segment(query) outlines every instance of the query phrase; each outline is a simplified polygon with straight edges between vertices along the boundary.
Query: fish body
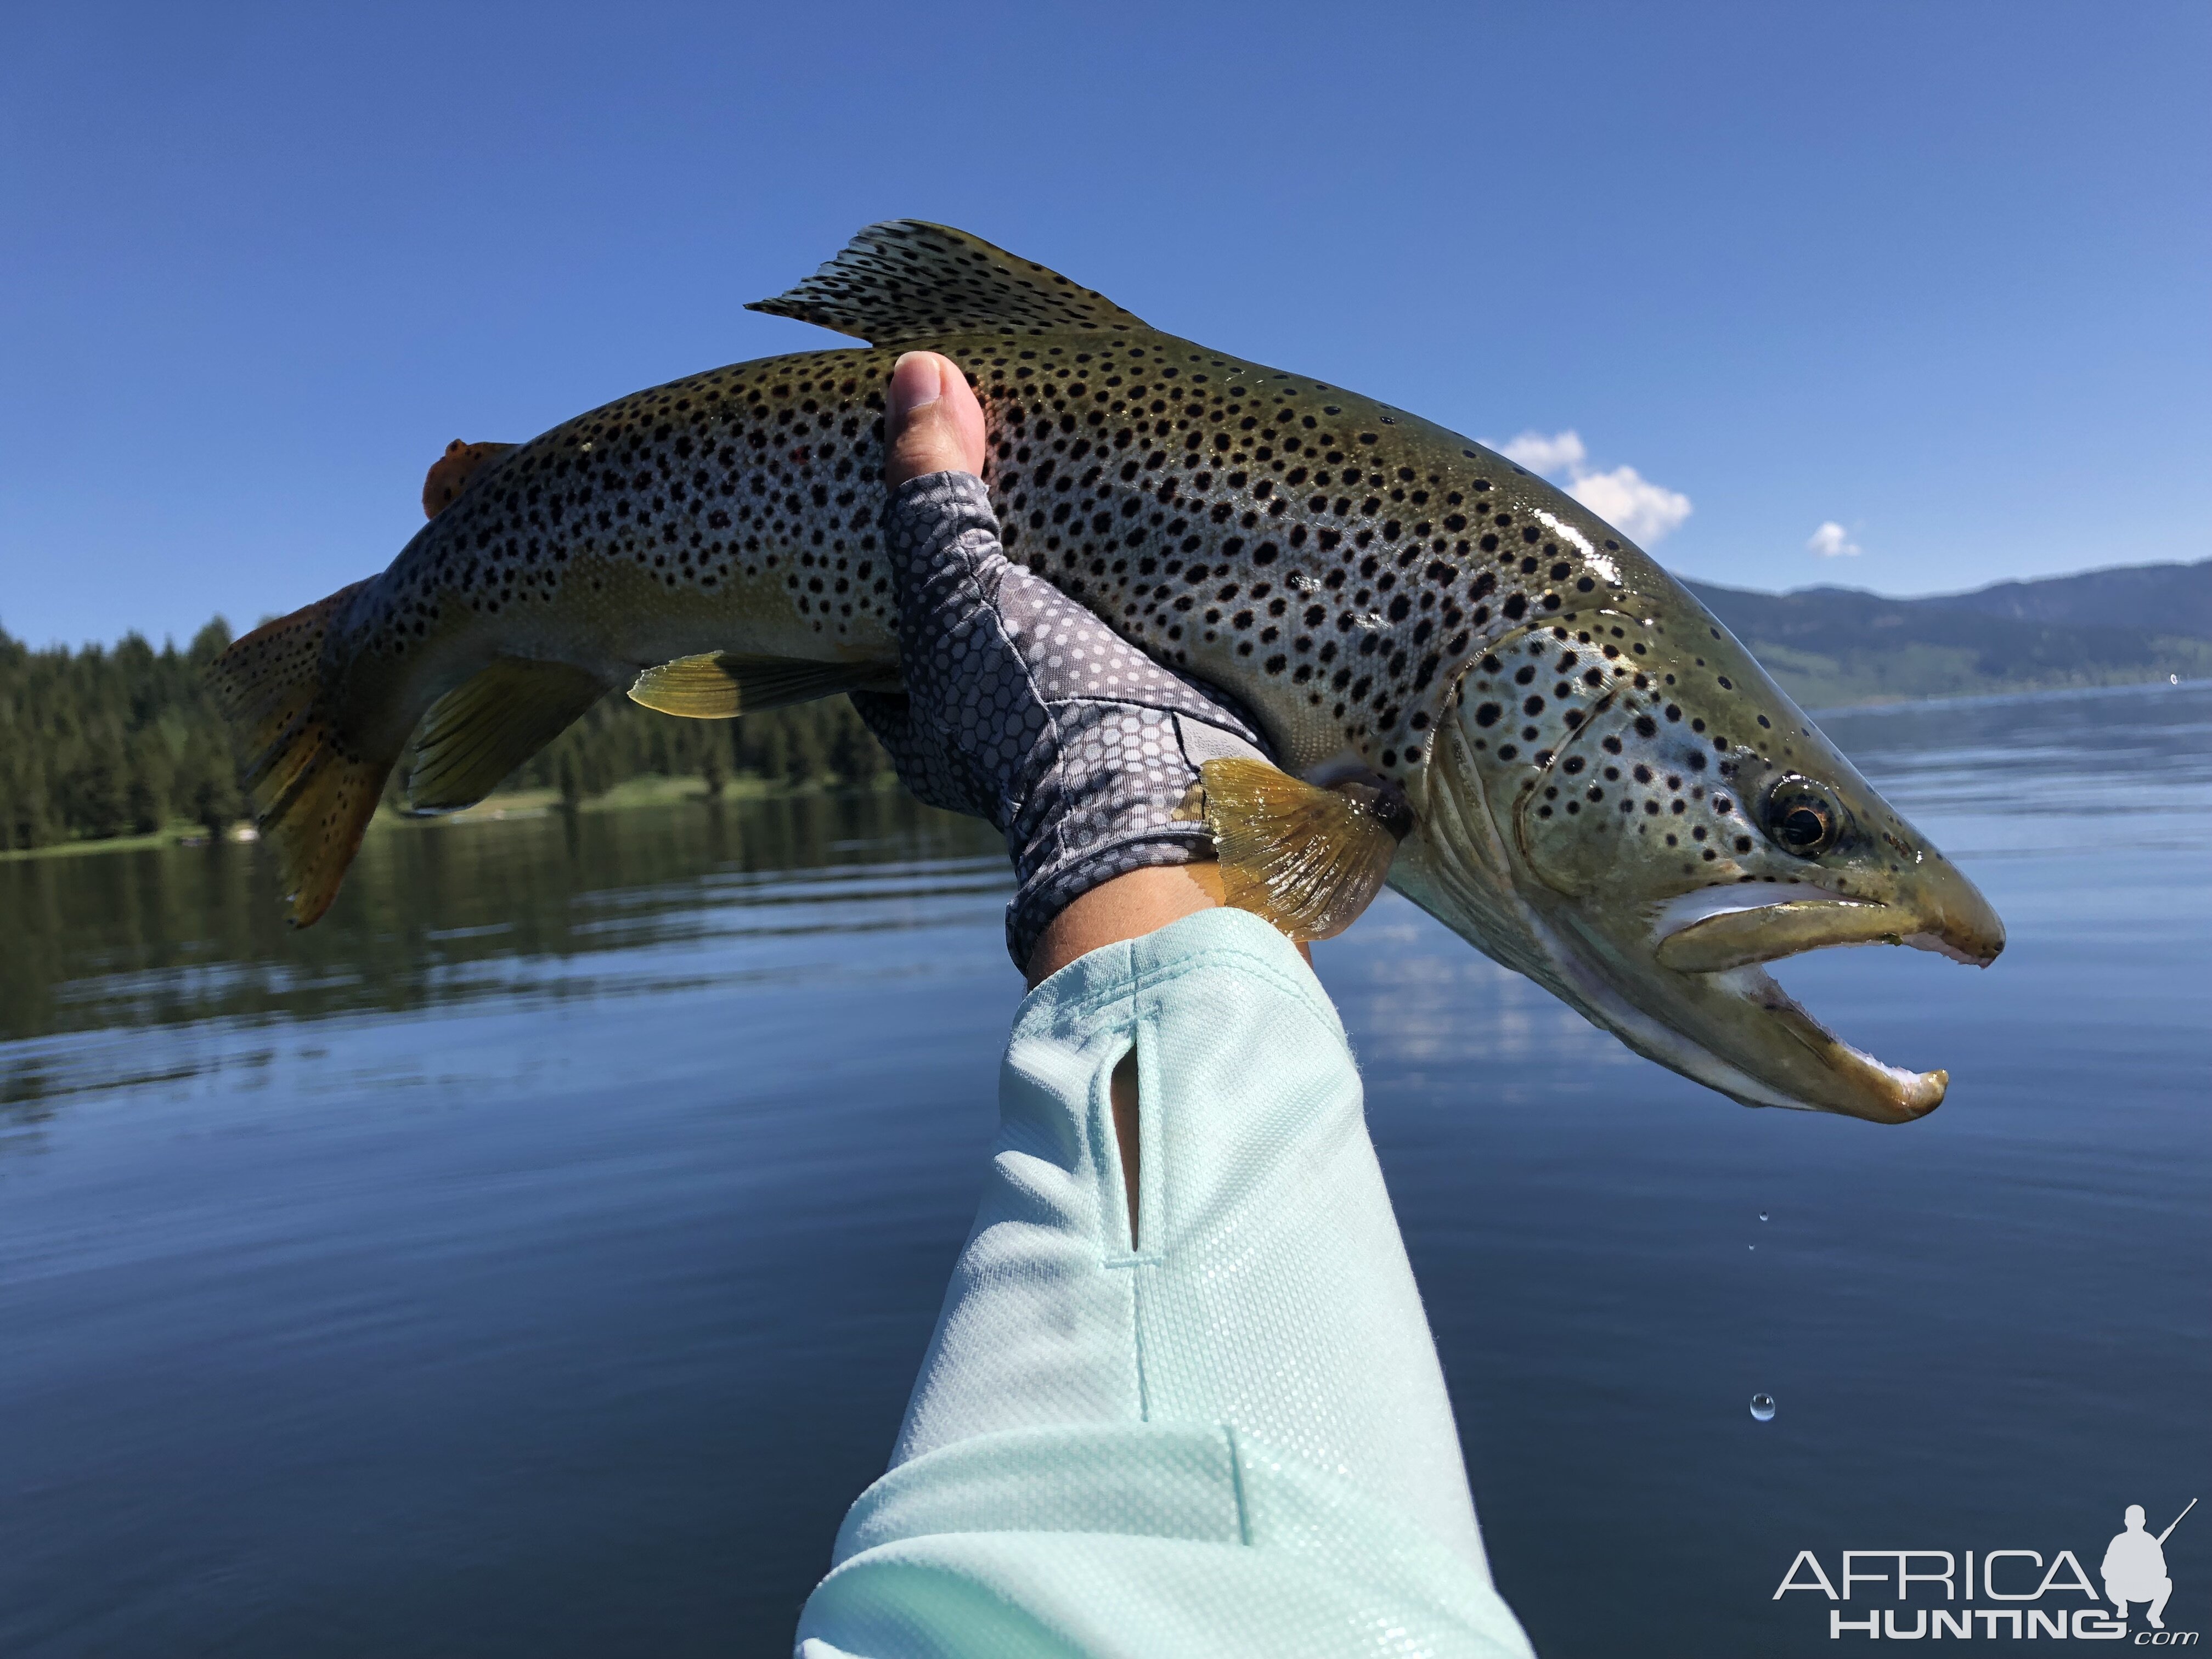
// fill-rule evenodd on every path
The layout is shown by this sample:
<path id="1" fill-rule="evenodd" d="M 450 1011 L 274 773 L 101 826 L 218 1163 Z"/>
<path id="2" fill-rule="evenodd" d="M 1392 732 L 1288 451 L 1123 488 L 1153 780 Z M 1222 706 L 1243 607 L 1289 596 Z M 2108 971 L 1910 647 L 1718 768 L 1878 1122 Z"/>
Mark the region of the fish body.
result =
<path id="1" fill-rule="evenodd" d="M 1942 1076 L 1894 1072 L 1840 1046 L 1784 999 L 1757 966 L 1766 947 L 1894 938 L 1985 962 L 2002 935 L 1980 895 L 1869 787 L 1698 603 L 1627 539 L 1555 487 L 1457 434 L 1353 392 L 1166 335 L 1065 278 L 953 230 L 904 221 L 870 228 L 806 284 L 761 307 L 862 336 L 872 343 L 720 368 L 606 404 L 526 443 L 467 457 L 475 471 L 424 496 L 436 514 L 384 574 L 241 641 L 217 672 L 257 753 L 248 776 L 302 924 L 328 904 L 385 774 L 415 738 L 409 789 L 418 808 L 446 810 L 478 799 L 610 687 L 682 713 L 726 713 L 898 681 L 891 583 L 881 540 L 883 388 L 901 351 L 930 348 L 963 367 L 986 410 L 989 484 L 1006 550 L 1160 661 L 1224 691 L 1259 723 L 1285 772 L 1313 784 L 1389 787 L 1412 809 L 1389 880 L 1494 957 L 1535 978 L 1638 1049 L 1743 1100 L 1904 1119 L 1941 1100 Z"/>

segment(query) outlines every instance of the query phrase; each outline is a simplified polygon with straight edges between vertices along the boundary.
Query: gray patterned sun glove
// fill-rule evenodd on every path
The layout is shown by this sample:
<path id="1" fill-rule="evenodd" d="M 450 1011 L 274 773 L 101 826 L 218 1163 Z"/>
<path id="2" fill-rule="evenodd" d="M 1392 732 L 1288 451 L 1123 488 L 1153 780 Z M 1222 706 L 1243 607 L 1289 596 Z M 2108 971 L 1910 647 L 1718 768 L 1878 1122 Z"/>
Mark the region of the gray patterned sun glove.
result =
<path id="1" fill-rule="evenodd" d="M 1139 867 L 1197 863 L 1214 855 L 1206 824 L 1176 818 L 1204 761 L 1234 756 L 1267 758 L 1252 725 L 1115 635 L 1084 607 L 1005 556 L 985 485 L 964 471 L 918 477 L 892 492 L 883 515 L 896 592 L 905 695 L 854 693 L 851 699 L 911 792 L 927 804 L 988 819 L 1005 835 L 1018 883 L 1006 915 L 1006 944 L 1017 966 L 1024 968 L 1047 925 L 1072 901 L 1112 878 Z"/>

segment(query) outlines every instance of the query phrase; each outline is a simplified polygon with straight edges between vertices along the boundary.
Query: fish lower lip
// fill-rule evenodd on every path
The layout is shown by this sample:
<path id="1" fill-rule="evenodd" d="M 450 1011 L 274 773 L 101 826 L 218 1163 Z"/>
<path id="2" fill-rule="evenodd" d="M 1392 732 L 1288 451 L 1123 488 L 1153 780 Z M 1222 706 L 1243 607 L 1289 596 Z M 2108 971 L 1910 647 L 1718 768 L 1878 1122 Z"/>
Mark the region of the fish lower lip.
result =
<path id="1" fill-rule="evenodd" d="M 1762 968 L 1747 965 L 1714 975 L 1716 980 L 1766 1010 L 1792 1036 L 1809 1048 L 1826 1071 L 1851 1085 L 1845 1103 L 1826 1108 L 1875 1122 L 1900 1123 L 1916 1121 L 1940 1106 L 1948 1091 L 1948 1071 L 1918 1073 L 1892 1066 L 1842 1041 L 1806 1011 Z"/>
<path id="2" fill-rule="evenodd" d="M 1659 922 L 1676 924 L 1657 941 L 1656 954 L 1662 966 L 1704 978 L 1762 1011 L 1808 1051 L 1837 1089 L 1820 1091 L 1825 1108 L 1878 1122 L 1911 1122 L 1934 1109 L 1946 1096 L 1947 1072 L 1914 1072 L 1889 1065 L 1841 1040 L 1792 999 L 1761 965 L 1818 950 L 1855 945 L 1893 944 L 1927 949 L 1972 965 L 1987 965 L 2003 946 L 2002 925 L 1972 890 L 1962 902 L 1902 906 L 1772 884 L 1744 884 L 1685 896 L 1660 914 Z"/>

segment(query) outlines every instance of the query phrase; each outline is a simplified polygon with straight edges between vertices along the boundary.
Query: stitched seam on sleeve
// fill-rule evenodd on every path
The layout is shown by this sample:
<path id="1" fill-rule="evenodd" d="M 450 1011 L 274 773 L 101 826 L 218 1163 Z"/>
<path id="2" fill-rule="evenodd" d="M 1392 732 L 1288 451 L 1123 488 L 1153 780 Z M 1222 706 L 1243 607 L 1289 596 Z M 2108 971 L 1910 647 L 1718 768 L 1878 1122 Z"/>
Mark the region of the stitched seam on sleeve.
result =
<path id="1" fill-rule="evenodd" d="M 1253 1543 L 1251 1518 L 1246 1487 L 1245 1461 L 1237 1432 L 1233 1425 L 1224 1423 L 1219 1426 L 1226 1440 L 1230 1456 L 1232 1498 L 1236 1507 L 1240 1543 L 1248 1547 Z"/>

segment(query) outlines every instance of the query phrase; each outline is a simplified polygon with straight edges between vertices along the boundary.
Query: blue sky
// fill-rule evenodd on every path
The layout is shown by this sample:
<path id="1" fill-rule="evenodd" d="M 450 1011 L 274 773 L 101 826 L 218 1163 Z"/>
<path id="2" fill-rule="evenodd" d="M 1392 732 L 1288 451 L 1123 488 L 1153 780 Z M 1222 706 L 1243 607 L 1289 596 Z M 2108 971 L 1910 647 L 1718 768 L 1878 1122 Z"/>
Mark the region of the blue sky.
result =
<path id="1" fill-rule="evenodd" d="M 418 525 L 421 476 L 449 438 L 520 440 L 615 395 L 720 363 L 837 342 L 740 306 L 791 285 L 871 220 L 911 216 L 952 222 L 1063 270 L 1172 332 L 1350 386 L 1490 441 L 1535 434 L 1557 476 L 1646 529 L 1661 559 L 1685 574 L 1772 589 L 1825 581 L 1917 593 L 2029 574 L 2212 555 L 2211 9 L 2191 3 L 1277 6 L 582 6 L 542 0 L 527 6 L 27 8 L 12 15 L 0 88 L 0 627 L 36 642 L 189 633 L 215 611 L 243 625 L 383 568 Z"/>

